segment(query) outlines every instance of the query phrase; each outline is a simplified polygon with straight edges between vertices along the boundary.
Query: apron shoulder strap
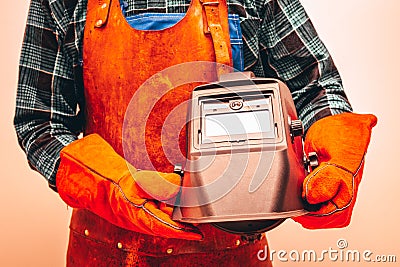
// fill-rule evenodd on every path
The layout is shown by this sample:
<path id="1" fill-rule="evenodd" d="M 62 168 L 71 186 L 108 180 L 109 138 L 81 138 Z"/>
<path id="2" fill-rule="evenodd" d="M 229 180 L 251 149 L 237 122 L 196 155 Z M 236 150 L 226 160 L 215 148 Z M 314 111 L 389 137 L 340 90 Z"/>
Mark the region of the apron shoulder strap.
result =
<path id="1" fill-rule="evenodd" d="M 99 28 L 104 26 L 106 24 L 109 14 L 110 7 L 111 3 L 111 0 L 99 0 L 95 1 L 92 1 L 97 3 L 96 12 L 96 18 L 95 27 Z"/>
<path id="2" fill-rule="evenodd" d="M 229 48 L 230 44 L 226 40 L 221 24 L 221 15 L 228 20 L 227 8 L 225 0 L 200 0 L 204 10 L 206 17 L 207 27 L 204 27 L 206 33 L 210 33 L 212 38 L 216 57 L 216 62 L 222 65 L 218 65 L 218 76 L 225 73 L 230 72 L 226 66 L 232 66 L 232 60 L 231 51 Z M 220 8 L 222 12 L 227 12 L 224 15 L 220 14 Z"/>

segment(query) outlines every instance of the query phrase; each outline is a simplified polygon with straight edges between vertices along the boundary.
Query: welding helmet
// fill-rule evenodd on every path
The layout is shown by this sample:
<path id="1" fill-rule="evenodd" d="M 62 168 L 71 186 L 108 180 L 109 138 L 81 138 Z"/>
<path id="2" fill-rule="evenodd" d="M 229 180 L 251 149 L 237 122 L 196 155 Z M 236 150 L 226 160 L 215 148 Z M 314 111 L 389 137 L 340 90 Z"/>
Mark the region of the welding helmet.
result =
<path id="1" fill-rule="evenodd" d="M 274 228 L 288 218 L 305 214 L 301 193 L 302 183 L 308 172 L 308 158 L 304 155 L 302 142 L 303 126 L 297 115 L 290 91 L 284 83 L 276 79 L 256 78 L 250 73 L 235 72 L 222 76 L 218 82 L 198 86 L 193 92 L 188 112 L 187 143 L 187 162 L 176 166 L 176 172 L 183 174 L 182 188 L 173 213 L 173 219 L 190 223 L 211 223 L 219 228 L 232 233 L 247 235 L 252 235 L 264 232 Z"/>

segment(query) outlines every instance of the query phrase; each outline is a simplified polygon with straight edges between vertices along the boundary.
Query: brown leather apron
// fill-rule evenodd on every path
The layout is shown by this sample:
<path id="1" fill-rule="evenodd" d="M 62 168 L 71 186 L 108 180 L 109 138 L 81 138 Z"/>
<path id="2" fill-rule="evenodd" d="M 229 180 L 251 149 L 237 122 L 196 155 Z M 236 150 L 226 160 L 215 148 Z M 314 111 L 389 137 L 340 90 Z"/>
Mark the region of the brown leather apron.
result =
<path id="1" fill-rule="evenodd" d="M 122 14 L 118 0 L 89 0 L 84 39 L 84 75 L 86 110 L 86 125 L 85 134 L 98 133 L 113 146 L 116 151 L 138 168 L 170 172 L 174 170 L 171 161 L 181 160 L 184 155 L 185 137 L 181 118 L 171 118 L 170 115 L 185 117 L 182 113 L 171 111 L 188 99 L 196 83 L 184 84 L 168 91 L 164 88 L 168 81 L 157 82 L 151 86 L 154 93 L 139 93 L 140 86 L 153 75 L 171 66 L 187 62 L 211 61 L 231 65 L 226 1 L 222 0 L 212 2 L 193 0 L 185 17 L 173 27 L 158 31 L 141 31 L 131 28 Z M 75 209 L 73 213 L 70 227 L 71 231 L 67 259 L 67 266 L 214 266 L 218 265 L 231 266 L 267 266 L 271 263 L 258 261 L 257 252 L 265 249 L 266 241 L 264 236 L 261 241 L 250 243 L 241 240 L 240 236 L 223 232 L 209 225 L 198 226 L 205 236 L 204 241 L 191 241 L 162 238 L 125 230 L 115 226 L 86 210 Z M 211 81 L 216 79 L 218 74 L 227 70 L 223 68 L 203 69 L 188 70 L 177 74 L 184 76 L 184 80 L 191 80 L 193 72 L 203 75 L 202 81 Z M 164 90 L 161 98 L 154 102 L 154 95 L 157 95 Z M 131 101 L 132 97 L 139 98 L 133 107 Z M 163 127 L 166 120 L 171 124 Z M 179 139 L 177 143 L 171 139 Z"/>

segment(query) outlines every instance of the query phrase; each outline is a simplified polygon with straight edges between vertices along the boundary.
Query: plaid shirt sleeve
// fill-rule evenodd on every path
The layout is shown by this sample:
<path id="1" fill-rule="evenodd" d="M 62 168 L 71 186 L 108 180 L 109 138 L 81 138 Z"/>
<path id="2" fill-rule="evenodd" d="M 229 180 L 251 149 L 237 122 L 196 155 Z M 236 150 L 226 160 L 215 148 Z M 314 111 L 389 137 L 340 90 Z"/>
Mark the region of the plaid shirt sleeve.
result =
<path id="1" fill-rule="evenodd" d="M 299 117 L 302 121 L 306 130 L 317 120 L 327 116 L 345 112 L 351 112 L 352 110 L 344 91 L 341 78 L 328 51 L 318 36 L 311 22 L 299 0 L 268 0 L 260 2 L 250 0 L 247 4 L 249 12 L 241 23 L 244 42 L 245 68 L 251 70 L 258 76 L 279 78 L 287 84 L 291 91 Z M 254 6 L 257 12 L 250 12 Z"/>
<path id="2" fill-rule="evenodd" d="M 66 34 L 63 25 L 67 24 L 68 13 L 63 10 L 59 12 L 59 18 L 65 20 L 58 20 L 57 13 L 51 11 L 49 1 L 31 0 L 22 47 L 19 68 L 19 75 L 14 123 L 19 143 L 26 153 L 31 167 L 41 173 L 48 180 L 51 187 L 55 187 L 55 178 L 59 160 L 59 153 L 62 148 L 76 139 L 81 127 L 77 109 L 78 98 L 76 94 L 76 85 L 74 81 L 74 71 L 72 59 L 67 55 L 68 51 L 65 45 Z"/>

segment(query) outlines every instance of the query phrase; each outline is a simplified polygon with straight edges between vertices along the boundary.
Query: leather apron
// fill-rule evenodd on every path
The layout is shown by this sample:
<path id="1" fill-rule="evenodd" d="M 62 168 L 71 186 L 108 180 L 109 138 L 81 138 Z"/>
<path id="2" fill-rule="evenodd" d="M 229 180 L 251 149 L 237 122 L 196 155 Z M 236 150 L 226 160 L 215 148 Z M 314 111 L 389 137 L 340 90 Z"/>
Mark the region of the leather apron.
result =
<path id="1" fill-rule="evenodd" d="M 138 168 L 170 172 L 174 171 L 171 161 L 179 160 L 184 156 L 185 136 L 181 121 L 175 125 L 170 113 L 184 117 L 186 115 L 172 112 L 175 108 L 188 99 L 196 83 L 185 84 L 167 91 L 155 104 L 149 94 L 140 94 L 139 88 L 151 76 L 171 66 L 187 62 L 209 61 L 230 64 L 230 52 L 226 1 L 222 0 L 209 2 L 197 0 L 193 0 L 184 18 L 172 27 L 158 31 L 139 31 L 130 27 L 122 13 L 118 0 L 88 0 L 87 17 L 84 36 L 83 70 L 85 89 L 86 134 L 97 133 L 110 143 L 117 152 Z M 162 238 L 125 230 L 116 226 L 86 210 L 75 209 L 72 215 L 70 229 L 70 239 L 67 256 L 67 266 L 218 266 L 270 266 L 269 262 L 258 261 L 257 254 L 260 250 L 264 251 L 267 244 L 264 235 L 260 241 L 251 242 L 243 241 L 240 236 L 224 232 L 210 225 L 198 225 L 205 237 L 203 241 L 192 241 Z M 179 139 L 179 153 L 166 155 L 162 138 L 166 139 L 166 146 L 176 143 L 167 139 Z M 200 70 L 208 81 L 216 80 L 217 74 L 226 71 L 223 67 L 212 70 Z M 163 82 L 154 85 L 154 96 L 158 90 L 163 90 Z M 140 96 L 136 106 L 131 107 L 130 102 L 134 96 Z M 163 123 L 166 119 L 173 124 L 165 129 Z M 150 114 L 143 115 L 144 110 L 149 110 L 148 105 L 152 105 Z M 191 71 L 185 71 L 177 75 L 191 75 Z M 124 121 L 130 131 L 124 131 Z M 144 133 L 144 143 L 138 141 Z M 144 122 L 138 118 L 148 118 Z M 129 146 L 122 143 L 128 142 Z"/>

